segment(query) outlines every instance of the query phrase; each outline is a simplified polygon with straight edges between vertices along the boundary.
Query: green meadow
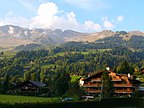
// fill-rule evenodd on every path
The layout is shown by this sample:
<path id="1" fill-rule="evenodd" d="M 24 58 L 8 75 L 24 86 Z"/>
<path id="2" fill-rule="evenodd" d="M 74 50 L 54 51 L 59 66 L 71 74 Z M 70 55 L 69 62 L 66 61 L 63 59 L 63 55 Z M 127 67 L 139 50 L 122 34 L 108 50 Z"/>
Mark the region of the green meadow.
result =
<path id="1" fill-rule="evenodd" d="M 50 98 L 40 97 L 26 96 L 22 96 L 8 95 L 0 95 L 0 103 L 8 103 L 12 104 L 15 103 L 47 103 L 58 102 L 59 100 L 59 98 Z"/>
<path id="2" fill-rule="evenodd" d="M 87 107 L 94 108 L 144 108 L 143 99 L 127 98 L 109 98 L 103 99 L 100 101 L 92 100 L 94 101 L 80 101 L 62 102 L 58 99 L 60 98 L 46 98 L 40 97 L 22 96 L 4 95 L 0 95 L 0 108 L 48 108 L 46 107 L 51 108 L 89 108 Z"/>

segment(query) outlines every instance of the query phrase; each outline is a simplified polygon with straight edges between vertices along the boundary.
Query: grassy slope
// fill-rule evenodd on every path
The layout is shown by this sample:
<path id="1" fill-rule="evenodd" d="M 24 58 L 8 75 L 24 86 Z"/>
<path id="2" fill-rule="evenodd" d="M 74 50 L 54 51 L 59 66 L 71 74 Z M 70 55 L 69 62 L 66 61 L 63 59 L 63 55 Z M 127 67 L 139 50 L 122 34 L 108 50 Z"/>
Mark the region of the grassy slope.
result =
<path id="1" fill-rule="evenodd" d="M 11 58 L 17 53 L 13 51 L 4 51 L 3 55 L 0 55 L 0 59 L 9 58 Z"/>
<path id="2" fill-rule="evenodd" d="M 74 82 L 82 76 L 71 76 L 71 82 Z"/>
<path id="3" fill-rule="evenodd" d="M 22 96 L 8 95 L 0 95 L 0 103 L 36 103 L 40 102 L 38 103 L 49 102 L 57 102 L 60 100 L 57 98 L 48 98 L 38 97 L 26 96 Z"/>

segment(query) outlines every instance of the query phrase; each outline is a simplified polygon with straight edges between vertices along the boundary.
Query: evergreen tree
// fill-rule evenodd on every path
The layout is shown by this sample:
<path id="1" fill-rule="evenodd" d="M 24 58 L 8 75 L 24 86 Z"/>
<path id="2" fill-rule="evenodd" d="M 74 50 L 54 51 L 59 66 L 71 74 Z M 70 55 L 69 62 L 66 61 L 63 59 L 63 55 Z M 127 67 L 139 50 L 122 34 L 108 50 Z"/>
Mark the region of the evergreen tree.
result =
<path id="1" fill-rule="evenodd" d="M 113 91 L 113 84 L 111 80 L 111 78 L 106 70 L 104 73 L 103 71 L 102 78 L 102 95 L 103 97 L 107 97 L 111 96 L 111 95 Z"/>
<path id="2" fill-rule="evenodd" d="M 117 73 L 124 74 L 129 74 L 127 73 L 134 74 L 134 68 L 129 65 L 127 61 L 124 61 L 121 65 L 117 67 Z"/>
<path id="3" fill-rule="evenodd" d="M 61 96 L 66 93 L 66 92 L 69 88 L 70 79 L 71 79 L 69 74 L 65 72 L 58 72 L 55 78 L 54 79 L 54 87 L 55 93 L 57 96 Z"/>
<path id="4" fill-rule="evenodd" d="M 4 79 L 4 80 L 2 84 L 2 92 L 5 93 L 9 90 L 9 76 L 6 72 Z"/>
<path id="5" fill-rule="evenodd" d="M 36 72 L 35 72 L 31 74 L 31 79 L 32 81 L 36 81 Z"/>
<path id="6" fill-rule="evenodd" d="M 25 72 L 24 75 L 24 80 L 27 81 L 25 80 L 30 80 L 31 78 L 30 77 L 30 73 L 29 72 Z"/>
<path id="7" fill-rule="evenodd" d="M 85 94 L 84 89 L 83 88 L 79 86 L 79 80 L 78 78 L 75 82 L 71 82 L 69 88 L 69 89 L 66 94 L 67 95 L 73 96 L 77 96 L 78 98 L 82 98 L 80 97 Z"/>

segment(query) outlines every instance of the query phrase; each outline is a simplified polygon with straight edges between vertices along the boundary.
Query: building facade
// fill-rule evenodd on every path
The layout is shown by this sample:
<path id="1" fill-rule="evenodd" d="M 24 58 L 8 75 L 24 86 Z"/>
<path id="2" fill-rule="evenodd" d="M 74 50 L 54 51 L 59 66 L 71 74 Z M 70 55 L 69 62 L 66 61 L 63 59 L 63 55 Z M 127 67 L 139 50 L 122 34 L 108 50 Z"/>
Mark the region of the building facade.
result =
<path id="1" fill-rule="evenodd" d="M 40 92 L 40 88 L 45 87 L 46 84 L 36 81 L 25 81 L 21 83 L 16 86 L 17 91 L 22 94 L 36 94 Z"/>
<path id="2" fill-rule="evenodd" d="M 84 82 L 82 86 L 83 86 L 85 91 L 86 91 L 88 95 L 99 95 L 101 94 L 103 90 L 102 75 L 103 72 L 108 72 L 108 73 L 111 78 L 111 79 L 113 86 L 113 95 L 115 96 L 128 95 L 128 96 L 132 95 L 132 94 L 137 88 L 138 84 L 136 83 L 134 82 L 136 82 L 133 76 L 129 74 L 128 75 L 124 74 L 116 74 L 116 73 L 112 71 L 107 70 L 105 71 L 98 72 L 82 80 L 84 81 Z"/>

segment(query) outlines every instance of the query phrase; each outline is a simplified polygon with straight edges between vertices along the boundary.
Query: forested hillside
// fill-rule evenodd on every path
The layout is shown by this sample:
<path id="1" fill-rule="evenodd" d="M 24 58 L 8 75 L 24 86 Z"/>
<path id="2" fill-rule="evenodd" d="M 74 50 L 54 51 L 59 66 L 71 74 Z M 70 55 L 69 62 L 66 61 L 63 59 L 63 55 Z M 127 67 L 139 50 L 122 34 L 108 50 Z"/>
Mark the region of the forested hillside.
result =
<path id="1" fill-rule="evenodd" d="M 49 50 L 42 50 L 22 51 L 18 52 L 11 58 L 5 58 L 0 60 L 0 73 L 1 81 L 5 76 L 7 73 L 10 77 L 10 80 L 14 82 L 20 81 L 23 80 L 40 80 L 44 82 L 45 81 L 54 74 L 58 72 L 64 72 L 72 74 L 83 75 L 88 74 L 86 73 L 98 71 L 103 69 L 107 66 L 111 67 L 111 69 L 118 71 L 121 65 L 126 61 L 130 69 L 131 68 L 136 68 L 138 69 L 143 67 L 144 65 L 144 59 L 143 61 L 144 55 L 144 51 L 143 49 L 138 51 L 136 50 L 134 51 L 127 48 L 121 47 L 116 47 L 112 49 L 93 49 L 89 48 L 94 46 L 86 47 L 85 45 L 81 45 L 81 43 L 74 44 L 76 45 L 71 47 L 71 43 L 69 43 L 61 47 L 57 47 L 53 49 Z M 4 55 L 5 53 L 6 52 L 2 53 Z M 130 72 L 133 74 L 134 70 L 133 72 Z"/>

